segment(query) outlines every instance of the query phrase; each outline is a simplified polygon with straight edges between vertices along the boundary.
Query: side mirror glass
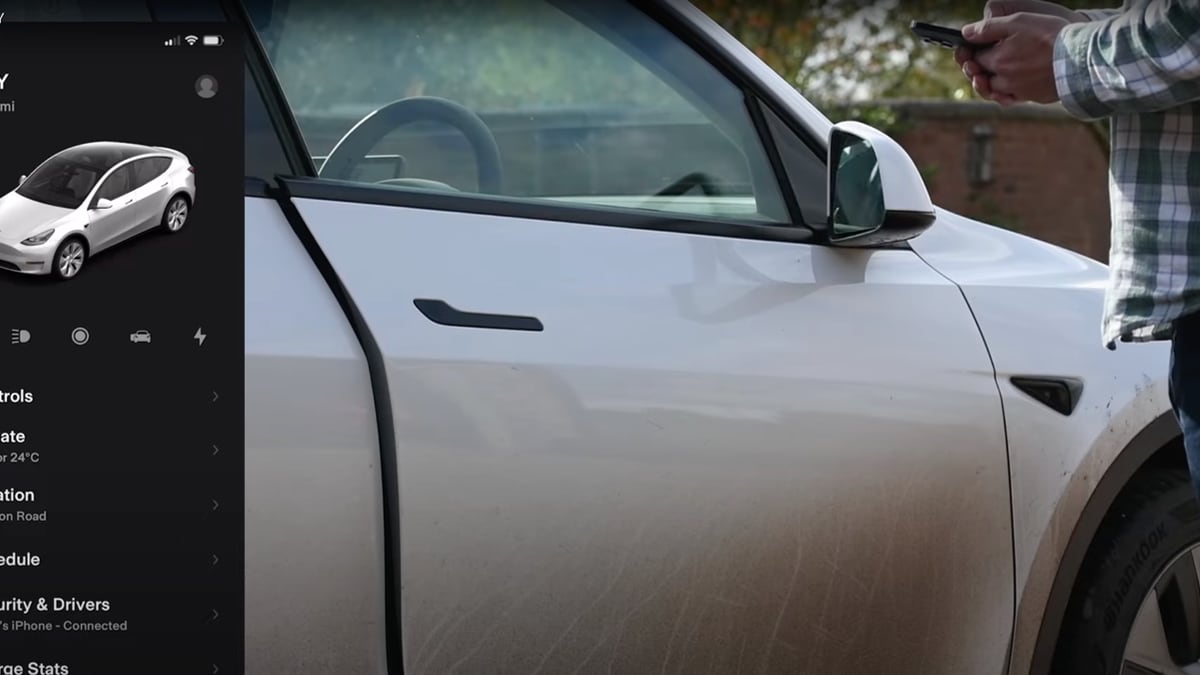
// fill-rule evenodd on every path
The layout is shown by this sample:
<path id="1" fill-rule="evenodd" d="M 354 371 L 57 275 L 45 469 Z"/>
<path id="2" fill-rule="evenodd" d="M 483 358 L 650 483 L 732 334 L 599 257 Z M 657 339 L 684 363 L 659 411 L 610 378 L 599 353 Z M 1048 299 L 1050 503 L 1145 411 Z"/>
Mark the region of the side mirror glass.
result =
<path id="1" fill-rule="evenodd" d="M 848 121 L 836 124 L 830 132 L 827 157 L 828 187 L 827 237 L 830 243 L 841 246 L 876 246 L 900 242 L 916 237 L 934 222 L 936 213 L 921 175 L 910 157 L 897 142 L 882 132 L 863 123 Z"/>
<path id="2" fill-rule="evenodd" d="M 835 152 L 831 149 L 831 159 L 836 158 L 837 163 L 831 174 L 831 202 L 829 225 L 831 238 L 836 241 L 871 233 L 879 229 L 883 224 L 885 214 L 883 188 L 881 183 L 878 157 L 868 140 L 843 133 L 838 137 L 841 147 Z"/>
<path id="3" fill-rule="evenodd" d="M 94 209 L 99 210 L 106 210 L 112 208 L 113 204 L 110 199 L 103 198 L 99 198 L 95 204 Z"/>
<path id="4" fill-rule="evenodd" d="M 26 180 L 27 176 L 25 174 L 21 174 L 18 180 L 18 186 L 22 184 Z"/>

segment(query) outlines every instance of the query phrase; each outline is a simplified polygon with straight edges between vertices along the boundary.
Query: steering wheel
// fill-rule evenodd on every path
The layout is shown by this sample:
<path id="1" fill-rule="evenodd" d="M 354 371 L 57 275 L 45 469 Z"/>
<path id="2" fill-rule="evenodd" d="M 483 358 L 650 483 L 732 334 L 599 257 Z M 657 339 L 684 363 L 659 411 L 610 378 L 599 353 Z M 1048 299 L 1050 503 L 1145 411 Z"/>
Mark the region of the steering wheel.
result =
<path id="1" fill-rule="evenodd" d="M 353 169 L 380 140 L 402 125 L 423 120 L 438 121 L 453 127 L 463 134 L 474 152 L 477 167 L 478 185 L 480 193 L 503 194 L 503 172 L 498 146 L 493 135 L 484 122 L 468 108 L 449 100 L 435 97 L 410 97 L 387 104 L 364 117 L 339 140 L 318 171 L 320 177 L 350 180 Z M 420 179 L 399 178 L 380 182 L 391 184 L 455 189 L 442 183 Z"/>

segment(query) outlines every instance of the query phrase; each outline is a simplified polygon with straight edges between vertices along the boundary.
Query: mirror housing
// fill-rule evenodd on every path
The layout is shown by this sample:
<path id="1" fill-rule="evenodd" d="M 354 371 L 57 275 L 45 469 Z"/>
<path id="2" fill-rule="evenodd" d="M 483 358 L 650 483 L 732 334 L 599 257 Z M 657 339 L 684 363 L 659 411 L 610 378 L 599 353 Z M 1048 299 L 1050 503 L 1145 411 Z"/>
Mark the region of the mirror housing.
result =
<path id="1" fill-rule="evenodd" d="M 907 152 L 894 140 L 879 130 L 860 122 L 844 121 L 831 128 L 828 146 L 827 165 L 828 198 L 827 207 L 827 235 L 829 243 L 840 246 L 864 247 L 894 244 L 914 238 L 930 227 L 936 218 L 936 211 L 920 173 Z"/>
<path id="2" fill-rule="evenodd" d="M 20 186 L 26 180 L 27 176 L 27 175 L 23 174 L 19 176 L 19 177 L 17 185 Z"/>
<path id="3" fill-rule="evenodd" d="M 98 198 L 93 208 L 97 210 L 105 210 L 110 209 L 114 206 L 110 199 L 102 198 Z"/>

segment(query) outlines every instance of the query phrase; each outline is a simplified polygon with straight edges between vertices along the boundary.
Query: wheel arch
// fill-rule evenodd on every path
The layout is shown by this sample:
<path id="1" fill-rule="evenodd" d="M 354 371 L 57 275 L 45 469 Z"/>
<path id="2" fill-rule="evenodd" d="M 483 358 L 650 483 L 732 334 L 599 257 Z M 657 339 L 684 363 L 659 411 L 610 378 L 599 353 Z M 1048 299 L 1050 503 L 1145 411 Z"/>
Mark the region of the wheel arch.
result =
<path id="1" fill-rule="evenodd" d="M 194 201 L 191 195 L 186 189 L 181 187 L 173 191 L 167 202 L 168 206 L 175 198 L 182 196 L 187 201 L 189 209 L 193 206 Z"/>
<path id="2" fill-rule="evenodd" d="M 92 245 L 86 233 L 81 231 L 75 231 L 65 236 L 57 248 L 59 248 L 68 241 L 74 239 L 80 241 L 84 247 L 85 253 L 89 258 L 92 253 Z"/>
<path id="3" fill-rule="evenodd" d="M 1078 518 L 1063 551 L 1047 599 L 1035 643 L 1029 670 L 1030 675 L 1050 675 L 1051 668 L 1063 618 L 1081 567 L 1102 521 L 1134 476 L 1147 467 L 1163 464 L 1177 465 L 1186 461 L 1182 451 L 1180 428 L 1172 413 L 1168 412 L 1160 415 L 1137 433 L 1115 458 L 1093 491 Z"/>

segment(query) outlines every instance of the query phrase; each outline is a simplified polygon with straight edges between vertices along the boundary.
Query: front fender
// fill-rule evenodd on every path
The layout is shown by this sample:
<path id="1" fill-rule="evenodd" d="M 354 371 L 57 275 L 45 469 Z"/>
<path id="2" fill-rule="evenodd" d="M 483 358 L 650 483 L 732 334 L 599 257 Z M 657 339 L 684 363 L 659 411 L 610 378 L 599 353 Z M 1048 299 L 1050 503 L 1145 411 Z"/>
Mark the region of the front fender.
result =
<path id="1" fill-rule="evenodd" d="M 1029 674 L 1035 653 L 1052 652 L 1062 609 L 1050 601 L 1065 603 L 1079 562 L 1095 529 L 1093 510 L 1107 510 L 1107 502 L 1145 458 L 1179 435 L 1173 427 L 1167 390 L 1168 345 L 1162 342 L 1120 344 L 1114 352 L 1104 348 L 1100 330 L 1107 268 L 1095 261 L 1051 245 L 942 211 L 932 229 L 911 243 L 915 252 L 960 286 L 975 315 L 993 361 L 1004 407 L 1009 444 L 1017 607 L 1009 672 Z M 1009 378 L 1028 375 L 1078 378 L 1085 385 L 1075 410 L 1067 417 L 1030 397 L 1013 385 Z"/>

